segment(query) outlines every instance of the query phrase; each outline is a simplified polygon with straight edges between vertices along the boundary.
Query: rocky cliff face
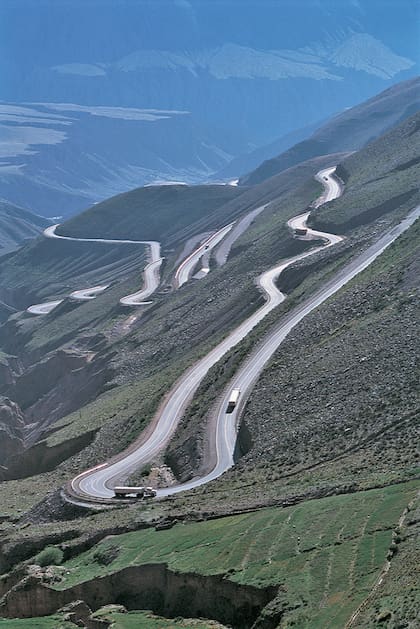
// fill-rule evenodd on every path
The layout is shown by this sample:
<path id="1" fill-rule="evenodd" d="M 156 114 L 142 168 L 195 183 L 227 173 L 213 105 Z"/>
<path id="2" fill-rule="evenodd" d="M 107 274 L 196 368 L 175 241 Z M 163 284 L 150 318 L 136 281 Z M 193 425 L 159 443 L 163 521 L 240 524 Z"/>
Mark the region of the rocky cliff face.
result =
<path id="1" fill-rule="evenodd" d="M 25 424 L 24 416 L 19 406 L 8 398 L 0 397 L 0 466 L 5 465 L 12 458 L 23 451 L 23 436 Z"/>
<path id="2" fill-rule="evenodd" d="M 246 629 L 252 626 L 262 610 L 274 597 L 277 591 L 276 587 L 259 588 L 247 585 L 241 585 L 219 575 L 206 576 L 190 573 L 180 573 L 169 570 L 166 564 L 149 564 L 141 566 L 133 566 L 112 574 L 92 580 L 62 591 L 52 589 L 42 582 L 42 574 L 27 576 L 7 593 L 0 602 L 0 617 L 26 617 L 47 615 L 55 612 L 64 605 L 76 600 L 84 600 L 91 609 L 97 609 L 111 602 L 122 604 L 128 609 L 149 609 L 169 617 L 179 616 L 204 617 L 221 621 L 237 629 Z"/>

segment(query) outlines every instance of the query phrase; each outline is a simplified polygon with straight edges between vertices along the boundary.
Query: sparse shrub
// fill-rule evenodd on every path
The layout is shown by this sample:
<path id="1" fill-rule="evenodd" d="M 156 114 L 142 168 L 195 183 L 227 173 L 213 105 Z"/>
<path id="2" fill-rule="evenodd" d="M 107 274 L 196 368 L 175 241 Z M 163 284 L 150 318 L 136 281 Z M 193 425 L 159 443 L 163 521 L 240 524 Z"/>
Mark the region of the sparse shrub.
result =
<path id="1" fill-rule="evenodd" d="M 94 561 L 103 566 L 106 566 L 112 563 L 117 557 L 119 555 L 120 549 L 117 545 L 111 545 L 110 546 L 100 547 L 93 553 L 93 557 Z"/>
<path id="2" fill-rule="evenodd" d="M 42 567 L 53 565 L 58 565 L 62 563 L 63 557 L 63 551 L 59 548 L 55 546 L 48 546 L 35 556 L 34 563 Z"/>
<path id="3" fill-rule="evenodd" d="M 152 468 L 152 464 L 148 463 L 141 469 L 140 475 L 144 477 L 149 476 Z"/>

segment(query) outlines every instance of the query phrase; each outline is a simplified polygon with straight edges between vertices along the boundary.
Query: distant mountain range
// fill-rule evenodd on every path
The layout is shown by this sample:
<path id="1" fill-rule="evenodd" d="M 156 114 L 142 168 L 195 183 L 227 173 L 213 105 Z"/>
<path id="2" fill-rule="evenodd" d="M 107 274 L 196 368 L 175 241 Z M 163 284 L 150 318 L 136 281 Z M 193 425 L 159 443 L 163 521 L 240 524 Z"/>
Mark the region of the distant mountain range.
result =
<path id="1" fill-rule="evenodd" d="M 3 77 L 0 108 L 0 192 L 3 197 L 47 216 L 68 216 L 108 197 L 148 183 L 173 180 L 199 184 L 215 176 L 236 178 L 265 160 L 292 146 L 323 120 L 418 72 L 414 29 L 415 3 L 406 0 L 403 12 L 389 6 L 381 7 L 381 22 L 369 1 L 340 4 L 328 1 L 305 3 L 282 3 L 214 2 L 133 3 L 126 0 L 102 8 L 100 16 L 93 3 L 42 2 L 34 9 L 20 0 L 13 7 L 0 7 L 0 18 L 25 34 L 25 41 L 37 41 L 36 48 L 19 45 L 5 33 L 0 68 Z M 395 23 L 404 23 L 405 39 L 395 37 Z M 274 138 L 284 139 L 270 148 Z M 256 150 L 255 159 L 247 159 Z"/>
<path id="2" fill-rule="evenodd" d="M 154 69 L 171 70 L 186 70 L 197 79 L 202 71 L 217 79 L 239 78 L 244 79 L 264 78 L 274 80 L 289 78 L 302 78 L 342 80 L 342 68 L 348 68 L 361 71 L 385 79 L 390 79 L 396 74 L 413 66 L 415 62 L 397 54 L 372 35 L 349 31 L 345 37 L 332 39 L 322 43 L 307 46 L 297 50 L 278 49 L 272 50 L 260 50 L 228 42 L 214 49 L 171 52 L 167 50 L 138 50 L 114 62 L 90 64 L 74 63 L 52 66 L 52 70 L 60 74 L 93 77 L 102 77 L 115 72 L 134 72 Z"/>

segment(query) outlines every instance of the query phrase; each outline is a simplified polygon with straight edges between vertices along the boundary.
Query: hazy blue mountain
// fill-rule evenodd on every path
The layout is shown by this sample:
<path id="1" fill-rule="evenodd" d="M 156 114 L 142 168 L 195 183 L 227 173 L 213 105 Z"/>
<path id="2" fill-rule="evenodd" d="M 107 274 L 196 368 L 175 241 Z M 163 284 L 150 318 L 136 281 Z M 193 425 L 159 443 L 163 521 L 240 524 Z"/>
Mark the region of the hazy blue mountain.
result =
<path id="1" fill-rule="evenodd" d="M 364 100 L 392 84 L 418 73 L 415 0 L 382 3 L 378 0 L 342 1 L 331 0 L 271 1 L 225 0 L 209 2 L 180 0 L 71 0 L 3 0 L 0 7 L 0 58 L 2 114 L 1 122 L 0 191 L 11 200 L 46 214 L 70 214 L 115 193 L 158 180 L 204 181 L 235 159 Z"/>
<path id="2" fill-rule="evenodd" d="M 26 240 L 34 238 L 39 235 L 44 228 L 50 223 L 44 218 L 15 205 L 11 204 L 7 201 L 0 199 L 0 256 L 16 248 Z"/>

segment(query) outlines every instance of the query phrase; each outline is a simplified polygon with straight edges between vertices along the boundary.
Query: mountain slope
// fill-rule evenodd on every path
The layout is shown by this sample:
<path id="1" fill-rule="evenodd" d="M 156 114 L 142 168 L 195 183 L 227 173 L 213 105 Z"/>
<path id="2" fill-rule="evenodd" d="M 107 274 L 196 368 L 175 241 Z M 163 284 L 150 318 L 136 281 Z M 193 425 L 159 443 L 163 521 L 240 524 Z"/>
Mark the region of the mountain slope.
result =
<path id="1" fill-rule="evenodd" d="M 14 205 L 4 200 L 0 200 L 0 256 L 14 249 L 20 245 L 26 240 L 34 238 L 39 235 L 44 228 L 50 224 L 48 220 L 29 211 Z"/>
<path id="2" fill-rule="evenodd" d="M 311 214 L 310 223 L 320 229 L 332 230 L 337 233 L 345 233 L 378 217 L 383 216 L 399 207 L 414 207 L 420 200 L 420 111 L 361 150 L 340 162 L 337 171 L 346 184 L 346 196 L 319 208 Z"/>
<path id="3" fill-rule="evenodd" d="M 277 156 L 285 151 L 299 142 L 305 140 L 313 132 L 323 124 L 319 122 L 293 131 L 275 140 L 244 154 L 240 155 L 232 160 L 212 176 L 212 179 L 217 180 L 231 178 L 237 178 L 242 174 L 250 172 L 258 167 L 264 162 Z"/>
<path id="4" fill-rule="evenodd" d="M 415 78 L 392 87 L 386 90 L 373 98 L 334 117 L 321 127 L 308 139 L 295 145 L 277 157 L 265 162 L 255 170 L 242 178 L 239 183 L 246 185 L 253 185 L 261 182 L 279 172 L 312 157 L 335 152 L 357 150 L 399 122 L 412 115 L 420 109 L 420 78 Z"/>
<path id="5" fill-rule="evenodd" d="M 92 207 L 81 214 L 60 225 L 57 233 L 74 237 L 127 238 L 146 240 L 162 240 L 165 244 L 174 243 L 185 237 L 187 228 L 202 218 L 211 220 L 214 210 L 242 194 L 243 190 L 235 186 L 223 185 L 190 186 L 182 185 L 163 185 L 139 188 L 107 200 Z"/>

